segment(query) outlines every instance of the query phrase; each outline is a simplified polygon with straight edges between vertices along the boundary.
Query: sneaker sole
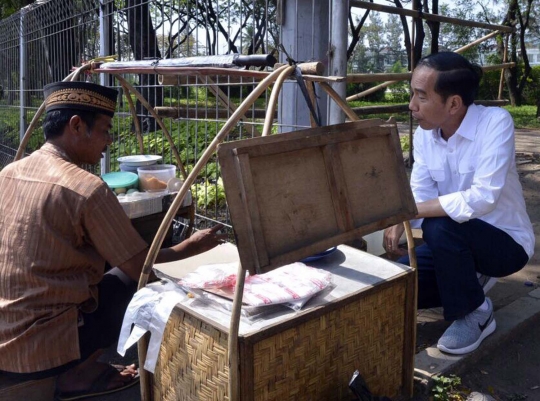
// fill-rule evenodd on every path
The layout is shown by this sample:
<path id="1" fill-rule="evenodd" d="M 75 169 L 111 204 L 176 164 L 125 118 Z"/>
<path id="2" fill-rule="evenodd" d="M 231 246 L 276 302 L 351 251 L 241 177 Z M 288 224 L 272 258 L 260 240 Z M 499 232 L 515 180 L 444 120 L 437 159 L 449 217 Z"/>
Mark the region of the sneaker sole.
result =
<path id="1" fill-rule="evenodd" d="M 437 347 L 440 351 L 451 354 L 458 355 L 469 353 L 477 349 L 485 338 L 494 332 L 496 328 L 496 323 L 494 318 L 493 320 L 486 328 L 481 334 L 478 340 L 474 343 L 466 347 L 458 349 L 451 349 L 447 348 L 443 345 L 437 344 Z"/>

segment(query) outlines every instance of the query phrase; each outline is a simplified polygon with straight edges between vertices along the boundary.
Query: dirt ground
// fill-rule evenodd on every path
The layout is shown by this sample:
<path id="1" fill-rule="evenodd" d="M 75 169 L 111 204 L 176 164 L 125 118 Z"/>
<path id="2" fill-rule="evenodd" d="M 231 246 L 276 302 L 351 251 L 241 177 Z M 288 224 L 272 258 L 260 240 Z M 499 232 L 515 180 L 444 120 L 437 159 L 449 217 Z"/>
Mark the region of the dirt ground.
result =
<path id="1" fill-rule="evenodd" d="M 461 380 L 460 394 L 463 398 L 449 398 L 449 400 L 463 400 L 468 392 L 474 391 L 489 395 L 498 401 L 540 400 L 540 317 L 537 316 L 527 324 L 525 329 L 519 330 L 507 340 L 488 354 L 482 353 L 481 348 L 477 351 L 481 355 L 473 361 L 460 367 L 456 374 Z M 501 279 L 489 294 L 493 301 L 496 311 L 540 286 L 540 153 L 534 152 L 535 148 L 522 143 L 521 148 L 529 149 L 533 152 L 519 152 L 520 148 L 518 145 L 517 163 L 528 211 L 536 234 L 536 253 L 525 268 L 511 276 Z M 420 314 L 418 330 L 418 347 L 421 348 L 434 343 L 449 324 L 440 319 L 422 319 Z M 417 394 L 415 401 L 431 400 L 430 396 Z M 536 147 L 540 145 L 540 133 L 533 133 L 539 143 Z"/>

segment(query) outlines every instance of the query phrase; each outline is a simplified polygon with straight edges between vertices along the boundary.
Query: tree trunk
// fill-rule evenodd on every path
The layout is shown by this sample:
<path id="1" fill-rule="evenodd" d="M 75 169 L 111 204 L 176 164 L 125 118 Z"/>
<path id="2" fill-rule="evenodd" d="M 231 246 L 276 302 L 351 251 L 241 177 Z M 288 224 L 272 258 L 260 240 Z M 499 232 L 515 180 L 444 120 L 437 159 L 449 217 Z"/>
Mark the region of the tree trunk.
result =
<path id="1" fill-rule="evenodd" d="M 399 17 L 402 24 L 404 35 L 404 43 L 406 51 L 407 57 L 407 67 L 410 72 L 411 70 L 411 65 L 412 67 L 411 58 L 411 39 L 409 30 L 408 26 L 408 22 L 405 16 L 401 15 Z M 397 8 L 403 8 L 402 4 L 401 4 L 400 0 L 394 0 L 394 3 Z"/>
<path id="2" fill-rule="evenodd" d="M 505 70 L 505 80 L 506 80 L 509 93 L 510 102 L 512 106 L 518 106 L 521 102 L 521 97 L 518 90 L 518 68 L 516 66 Z M 510 0 L 509 7 L 505 22 L 510 25 L 516 22 L 518 6 L 518 0 Z M 509 61 L 517 63 L 517 43 L 518 39 L 515 31 L 510 34 L 510 38 L 509 42 L 510 46 L 510 57 Z"/>
<path id="3" fill-rule="evenodd" d="M 141 60 L 151 58 L 158 60 L 162 58 L 158 46 L 156 34 L 152 22 L 148 3 L 143 0 L 125 0 L 125 7 L 127 11 L 128 17 L 129 43 L 136 60 Z M 156 74 L 139 74 L 139 90 L 146 100 L 154 107 L 163 105 L 163 89 L 158 83 Z M 142 105 L 138 100 L 136 106 L 137 115 L 140 120 L 142 129 L 144 133 L 153 132 L 159 129 L 155 120 Z"/>
<path id="4" fill-rule="evenodd" d="M 427 21 L 427 24 L 430 30 L 431 34 L 431 54 L 438 53 L 439 49 L 439 41 L 440 23 L 437 21 Z M 432 14 L 439 14 L 439 0 L 432 0 Z M 424 11 L 427 13 L 431 12 L 429 10 L 427 0 L 424 4 Z"/>
<path id="5" fill-rule="evenodd" d="M 32 14 L 37 21 L 32 21 L 31 25 L 50 27 L 49 31 L 57 33 L 53 35 L 46 35 L 44 42 L 44 50 L 49 72 L 49 78 L 51 82 L 55 82 L 63 80 L 71 71 L 72 67 L 79 65 L 81 61 L 80 48 L 78 44 L 78 38 L 74 28 L 77 24 L 74 15 L 71 2 L 67 2 L 64 7 L 56 7 L 54 3 L 49 2 L 37 9 L 40 12 Z M 53 19 L 60 22 L 53 23 Z"/>
<path id="6" fill-rule="evenodd" d="M 415 67 L 422 56 L 423 44 L 425 36 L 423 25 L 423 21 L 420 17 L 415 20 L 415 25 L 416 29 L 415 34 L 415 39 L 413 52 L 414 54 L 413 64 Z M 422 10 L 422 4 L 421 0 L 413 0 L 416 5 L 415 10 Z"/>

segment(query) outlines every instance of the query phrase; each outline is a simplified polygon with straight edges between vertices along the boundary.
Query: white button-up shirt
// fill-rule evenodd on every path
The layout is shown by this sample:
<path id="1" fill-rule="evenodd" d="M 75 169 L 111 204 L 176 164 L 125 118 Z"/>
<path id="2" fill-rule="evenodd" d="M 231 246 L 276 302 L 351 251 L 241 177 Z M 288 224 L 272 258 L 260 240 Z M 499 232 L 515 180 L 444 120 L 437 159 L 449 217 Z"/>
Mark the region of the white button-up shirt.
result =
<path id="1" fill-rule="evenodd" d="M 441 137 L 440 130 L 424 130 L 418 127 L 414 135 L 414 156 L 415 160 L 411 177 L 411 186 L 416 202 L 421 202 L 438 198 L 447 215 L 459 223 L 478 218 L 506 232 L 523 247 L 529 258 L 533 255 L 535 238 L 530 220 L 527 214 L 522 189 L 516 167 L 515 158 L 514 126 L 510 114 L 502 108 L 478 106 L 473 104 L 468 109 L 465 117 L 455 134 L 446 141 Z"/>

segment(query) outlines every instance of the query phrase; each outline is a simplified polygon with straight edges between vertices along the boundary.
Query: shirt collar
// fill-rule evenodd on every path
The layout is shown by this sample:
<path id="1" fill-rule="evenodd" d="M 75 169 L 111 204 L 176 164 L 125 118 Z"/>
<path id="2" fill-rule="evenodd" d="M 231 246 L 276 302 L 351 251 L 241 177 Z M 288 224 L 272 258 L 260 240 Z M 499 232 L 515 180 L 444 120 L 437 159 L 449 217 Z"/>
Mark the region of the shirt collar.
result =
<path id="1" fill-rule="evenodd" d="M 480 116 L 480 108 L 473 103 L 468 108 L 465 116 L 463 120 L 455 134 L 459 135 L 471 141 L 475 139 L 477 132 L 478 123 Z"/>
<path id="2" fill-rule="evenodd" d="M 463 120 L 454 135 L 459 135 L 471 141 L 475 140 L 478 125 L 478 121 L 480 116 L 480 108 L 474 103 L 468 106 L 466 114 Z M 447 142 L 442 139 L 441 131 L 440 128 L 431 130 L 431 135 L 435 141 L 441 140 L 443 142 Z"/>
<path id="3" fill-rule="evenodd" d="M 65 151 L 56 145 L 53 144 L 49 142 L 46 142 L 40 149 L 40 150 L 51 154 L 72 163 L 72 161 L 69 156 L 65 153 Z"/>

